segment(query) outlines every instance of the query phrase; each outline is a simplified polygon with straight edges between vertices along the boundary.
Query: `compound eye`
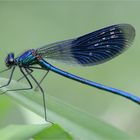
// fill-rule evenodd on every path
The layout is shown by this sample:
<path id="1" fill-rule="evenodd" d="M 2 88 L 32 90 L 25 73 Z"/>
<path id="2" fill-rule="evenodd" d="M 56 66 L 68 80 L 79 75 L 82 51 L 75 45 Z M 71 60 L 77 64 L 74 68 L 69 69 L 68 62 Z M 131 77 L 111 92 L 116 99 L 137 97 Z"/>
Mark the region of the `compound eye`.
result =
<path id="1" fill-rule="evenodd" d="M 12 53 L 8 54 L 8 55 L 5 61 L 7 67 L 9 67 L 13 65 L 14 63 L 14 55 L 15 54 Z"/>

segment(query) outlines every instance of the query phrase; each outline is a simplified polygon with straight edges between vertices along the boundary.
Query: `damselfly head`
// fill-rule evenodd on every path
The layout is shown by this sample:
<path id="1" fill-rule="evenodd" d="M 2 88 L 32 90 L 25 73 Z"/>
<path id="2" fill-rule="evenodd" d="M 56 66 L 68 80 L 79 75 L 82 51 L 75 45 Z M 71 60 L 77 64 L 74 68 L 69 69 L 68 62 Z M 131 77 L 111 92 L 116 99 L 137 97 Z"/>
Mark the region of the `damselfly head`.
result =
<path id="1" fill-rule="evenodd" d="M 5 61 L 6 66 L 9 67 L 13 66 L 15 64 L 14 59 L 14 53 L 9 53 L 6 58 Z"/>

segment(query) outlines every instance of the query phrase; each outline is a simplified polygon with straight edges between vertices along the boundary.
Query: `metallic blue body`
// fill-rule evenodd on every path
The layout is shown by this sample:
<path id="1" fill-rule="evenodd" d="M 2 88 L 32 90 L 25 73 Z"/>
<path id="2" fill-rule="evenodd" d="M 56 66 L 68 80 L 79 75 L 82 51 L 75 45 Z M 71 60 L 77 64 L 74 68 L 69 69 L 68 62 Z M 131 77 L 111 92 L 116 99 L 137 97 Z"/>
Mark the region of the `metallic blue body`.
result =
<path id="1" fill-rule="evenodd" d="M 20 56 L 15 59 L 17 65 L 22 66 L 27 66 L 32 65 L 37 63 L 37 59 L 36 58 L 33 54 L 33 51 L 36 51 L 32 49 L 33 50 L 29 50 L 25 52 Z"/>
<path id="2" fill-rule="evenodd" d="M 16 66 L 19 66 L 21 72 L 26 79 L 28 83 L 31 86 L 27 89 L 32 89 L 32 84 L 27 76 L 28 75 L 35 81 L 37 85 L 40 89 L 43 94 L 44 104 L 44 109 L 45 107 L 45 102 L 44 93 L 41 87 L 39 82 L 35 79 L 31 73 L 35 69 L 42 69 L 48 71 L 52 71 L 58 74 L 81 83 L 87 85 L 119 95 L 129 99 L 136 103 L 140 104 L 140 98 L 127 92 L 110 87 L 91 81 L 77 76 L 64 71 L 53 66 L 43 59 L 48 59 L 46 60 L 52 59 L 57 61 L 61 61 L 68 64 L 74 64 L 82 66 L 91 66 L 103 63 L 117 56 L 126 50 L 132 43 L 135 37 L 135 30 L 132 25 L 126 24 L 119 24 L 117 25 L 113 25 L 82 36 L 76 38 L 58 42 L 47 45 L 44 46 L 35 50 L 33 49 L 27 51 L 20 56 L 16 58 L 14 58 L 14 54 L 12 53 L 8 54 L 8 55 L 5 61 L 7 67 L 8 67 L 7 71 L 8 70 L 13 67 L 9 81 L 6 85 L 2 86 L 3 87 L 9 85 L 10 81 L 11 81 L 14 70 Z M 27 73 L 27 75 L 24 73 L 23 68 Z M 33 65 L 38 65 L 41 67 L 37 67 Z"/>
<path id="3" fill-rule="evenodd" d="M 118 95 L 125 97 L 139 104 L 140 104 L 140 98 L 129 93 L 124 91 L 120 90 L 107 86 L 91 81 L 77 76 L 70 73 L 64 71 L 53 66 L 44 60 L 43 59 L 39 61 L 39 64 L 44 68 L 48 70 L 50 70 L 58 74 L 68 78 L 79 82 L 83 84 L 98 88 L 99 89 L 111 92 Z"/>

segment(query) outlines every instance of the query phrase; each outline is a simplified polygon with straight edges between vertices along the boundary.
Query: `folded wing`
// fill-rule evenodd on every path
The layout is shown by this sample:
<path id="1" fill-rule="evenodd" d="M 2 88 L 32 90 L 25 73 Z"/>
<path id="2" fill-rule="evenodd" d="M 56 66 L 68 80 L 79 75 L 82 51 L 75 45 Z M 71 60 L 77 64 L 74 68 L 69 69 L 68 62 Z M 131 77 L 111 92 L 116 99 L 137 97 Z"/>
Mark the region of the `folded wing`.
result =
<path id="1" fill-rule="evenodd" d="M 52 59 L 57 61 L 61 61 L 65 63 L 72 64 L 76 64 L 84 66 L 88 66 L 95 65 L 105 62 L 120 54 L 130 46 L 134 39 L 135 35 L 135 30 L 132 25 L 126 24 L 119 24 L 117 25 L 113 25 L 90 33 L 80 37 L 68 40 L 58 42 L 47 45 L 40 48 L 36 50 L 38 54 L 44 58 L 48 59 Z"/>

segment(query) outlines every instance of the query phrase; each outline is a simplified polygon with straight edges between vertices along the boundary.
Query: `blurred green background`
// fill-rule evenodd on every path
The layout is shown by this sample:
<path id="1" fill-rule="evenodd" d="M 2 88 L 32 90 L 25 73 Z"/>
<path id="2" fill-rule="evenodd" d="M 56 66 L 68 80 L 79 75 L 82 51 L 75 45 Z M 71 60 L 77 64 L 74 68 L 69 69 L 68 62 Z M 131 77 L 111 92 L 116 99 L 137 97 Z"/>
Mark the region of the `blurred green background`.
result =
<path id="1" fill-rule="evenodd" d="M 140 15 L 139 17 L 140 2 L 136 1 L 66 1 L 26 2 L 18 1 L 20 2 L 0 2 L 0 68 L 2 69 L 5 67 L 4 62 L 6 55 L 10 52 L 14 52 L 16 56 L 31 48 L 37 48 L 52 42 L 68 39 L 79 36 L 113 24 L 124 23 L 132 24 L 136 30 L 136 38 L 131 48 L 123 54 L 116 58 L 104 64 L 92 67 L 78 68 L 62 64 L 52 63 L 54 65 L 64 70 L 82 77 L 129 92 L 134 94 L 140 97 L 140 85 L 139 87 L 140 80 L 139 76 L 140 64 L 139 66 L 140 50 Z M 88 86 L 82 85 L 78 83 L 60 76 L 51 72 L 43 83 L 43 87 L 47 94 L 56 97 L 85 111 L 97 117 L 101 118 L 111 124 L 131 134 L 140 135 L 140 106 L 123 98 Z M 38 122 L 32 118 L 36 117 L 36 116 L 16 104 L 8 97 L 4 95 L 0 97 L 0 127 L 6 126 L 8 124 L 21 123 Z M 0 77 L 8 77 L 7 73 L 3 73 Z M 15 79 L 21 75 L 17 72 L 15 75 Z M 40 72 L 35 75 L 40 78 Z"/>

